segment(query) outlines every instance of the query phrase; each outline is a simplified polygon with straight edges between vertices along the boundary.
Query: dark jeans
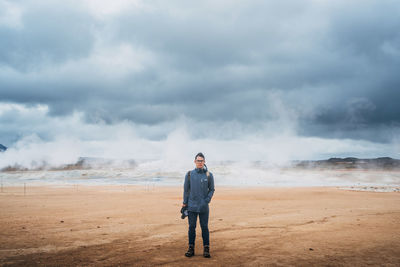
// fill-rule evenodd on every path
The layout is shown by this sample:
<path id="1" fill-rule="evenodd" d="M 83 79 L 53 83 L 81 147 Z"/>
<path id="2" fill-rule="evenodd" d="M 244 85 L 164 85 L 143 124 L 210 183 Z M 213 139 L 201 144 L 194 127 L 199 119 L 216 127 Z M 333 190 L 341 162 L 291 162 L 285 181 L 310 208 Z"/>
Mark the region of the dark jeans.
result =
<path id="1" fill-rule="evenodd" d="M 200 220 L 200 224 L 202 231 L 203 246 L 208 245 L 209 245 L 209 231 L 208 227 L 209 211 L 200 213 L 188 211 L 188 216 L 189 229 L 188 233 L 189 241 L 189 245 L 193 245 L 195 244 L 196 232 L 197 216 L 198 216 Z"/>

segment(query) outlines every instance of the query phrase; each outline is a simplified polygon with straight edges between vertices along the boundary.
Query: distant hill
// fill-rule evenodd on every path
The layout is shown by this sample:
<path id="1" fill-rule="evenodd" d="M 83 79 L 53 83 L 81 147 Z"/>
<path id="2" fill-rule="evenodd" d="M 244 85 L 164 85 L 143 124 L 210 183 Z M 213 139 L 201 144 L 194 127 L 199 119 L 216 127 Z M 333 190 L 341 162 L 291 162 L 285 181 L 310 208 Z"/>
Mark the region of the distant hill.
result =
<path id="1" fill-rule="evenodd" d="M 337 169 L 400 169 L 400 159 L 395 159 L 388 157 L 384 157 L 369 159 L 360 159 L 353 157 L 348 157 L 346 158 L 331 158 L 326 160 L 306 161 L 296 161 L 295 164 L 296 167 L 308 168 Z"/>
<path id="2" fill-rule="evenodd" d="M 7 150 L 7 147 L 1 144 L 0 145 L 0 152 L 3 152 Z"/>

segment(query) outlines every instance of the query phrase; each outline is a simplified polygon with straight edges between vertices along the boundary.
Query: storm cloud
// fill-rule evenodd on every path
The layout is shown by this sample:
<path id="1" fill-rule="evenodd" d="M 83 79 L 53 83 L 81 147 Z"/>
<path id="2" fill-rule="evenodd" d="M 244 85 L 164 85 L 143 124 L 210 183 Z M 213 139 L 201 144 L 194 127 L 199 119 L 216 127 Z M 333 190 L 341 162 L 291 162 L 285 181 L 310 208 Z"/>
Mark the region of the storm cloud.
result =
<path id="1" fill-rule="evenodd" d="M 127 123 L 135 129 L 135 134 L 146 140 L 163 140 L 183 125 L 191 138 L 214 140 L 239 140 L 250 135 L 271 138 L 283 132 L 297 137 L 366 142 L 372 146 L 397 142 L 400 131 L 400 32 L 400 2 L 387 0 L 345 1 L 303 0 L 271 1 L 205 1 L 188 3 L 180 1 L 113 1 L 81 1 L 0 1 L 0 99 L 3 111 L 0 115 L 0 142 L 10 145 L 30 134 L 38 134 L 43 140 L 51 140 L 62 133 L 54 128 L 56 121 L 72 122 L 78 115 L 81 127 L 113 126 Z M 70 127 L 61 127 L 64 133 L 71 131 Z M 20 109 L 30 110 L 30 117 Z"/>

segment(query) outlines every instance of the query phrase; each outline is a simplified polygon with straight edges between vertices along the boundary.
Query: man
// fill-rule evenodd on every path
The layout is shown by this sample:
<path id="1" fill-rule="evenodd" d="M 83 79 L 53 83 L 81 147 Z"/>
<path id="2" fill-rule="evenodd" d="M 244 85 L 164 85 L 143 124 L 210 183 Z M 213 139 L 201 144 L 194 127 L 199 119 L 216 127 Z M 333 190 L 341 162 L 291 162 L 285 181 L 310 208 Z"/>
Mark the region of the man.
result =
<path id="1" fill-rule="evenodd" d="M 202 153 L 198 153 L 195 157 L 194 163 L 197 167 L 193 170 L 188 172 L 185 177 L 184 187 L 183 202 L 182 207 L 187 207 L 188 211 L 188 218 L 189 228 L 188 232 L 189 246 L 188 250 L 185 254 L 185 256 L 190 257 L 194 256 L 195 252 L 194 252 L 196 232 L 197 217 L 199 217 L 201 229 L 204 249 L 203 256 L 210 259 L 209 242 L 209 231 L 208 227 L 209 211 L 209 204 L 214 193 L 214 179 L 212 173 L 208 172 L 205 162 L 205 158 Z"/>

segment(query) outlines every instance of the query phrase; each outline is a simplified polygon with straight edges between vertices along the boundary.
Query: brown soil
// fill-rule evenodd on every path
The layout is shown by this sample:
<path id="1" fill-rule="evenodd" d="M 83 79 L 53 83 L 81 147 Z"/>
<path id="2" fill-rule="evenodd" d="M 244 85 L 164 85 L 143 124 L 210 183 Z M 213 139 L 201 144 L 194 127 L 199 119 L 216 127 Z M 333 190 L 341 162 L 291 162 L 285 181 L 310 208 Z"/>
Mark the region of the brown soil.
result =
<path id="1" fill-rule="evenodd" d="M 184 255 L 187 248 L 187 221 L 180 218 L 180 210 L 182 191 L 181 187 L 142 187 L 128 186 L 98 187 L 71 186 L 67 187 L 28 187 L 25 195 L 22 187 L 6 187 L 0 195 L 0 265 L 5 266 L 153 266 L 157 265 L 172 266 L 271 266 L 400 266 L 400 193 L 383 193 L 347 191 L 329 188 L 218 188 L 210 205 L 210 219 L 211 259 L 202 258 L 201 231 L 198 225 L 196 256 L 187 259 Z"/>

